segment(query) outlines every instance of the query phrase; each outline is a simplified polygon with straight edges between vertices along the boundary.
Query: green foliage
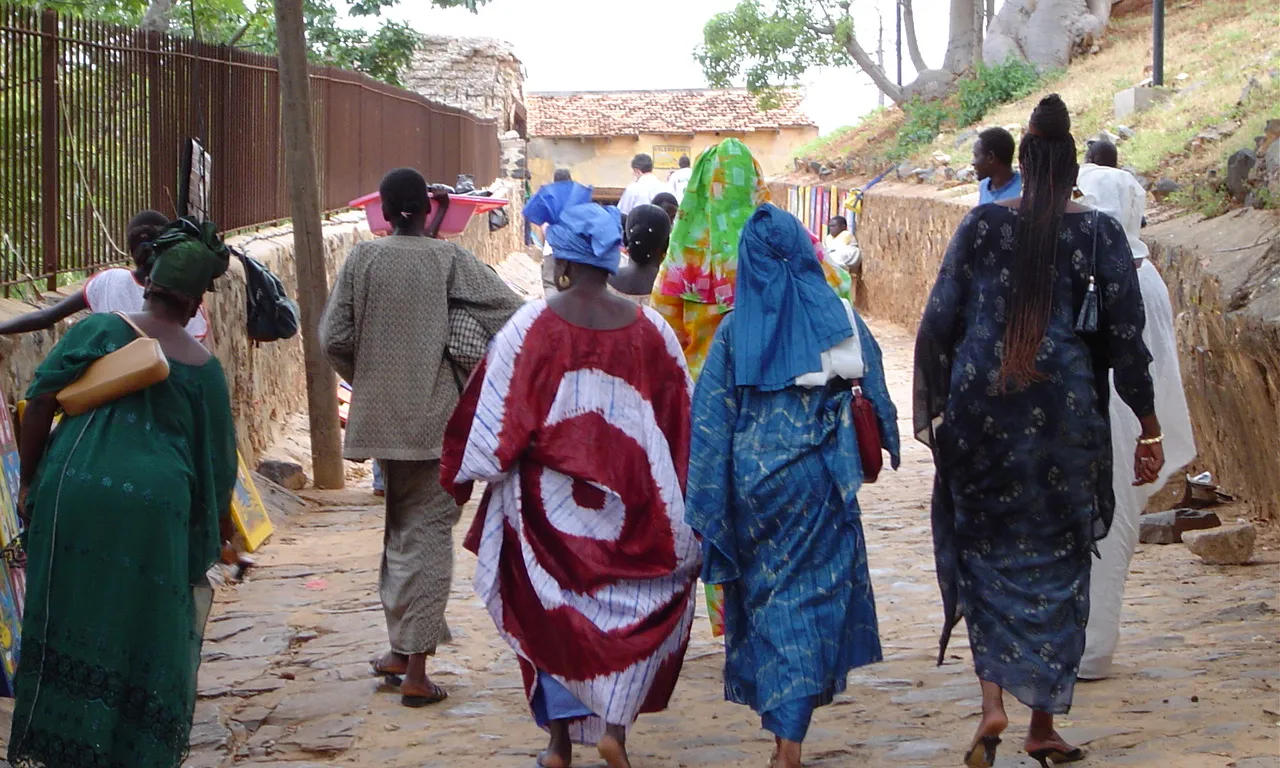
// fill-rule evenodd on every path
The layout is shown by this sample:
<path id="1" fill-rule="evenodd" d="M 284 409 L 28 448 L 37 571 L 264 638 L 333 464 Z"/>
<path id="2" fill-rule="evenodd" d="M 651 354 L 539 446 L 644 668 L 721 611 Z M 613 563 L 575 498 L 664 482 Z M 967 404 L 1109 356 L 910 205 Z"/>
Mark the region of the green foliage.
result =
<path id="1" fill-rule="evenodd" d="M 1207 218 L 1214 218 L 1228 212 L 1232 207 L 1232 202 L 1225 190 L 1219 188 L 1198 186 L 1186 187 L 1172 194 L 1169 199 L 1174 205 L 1200 213 Z"/>
<path id="2" fill-rule="evenodd" d="M 304 0 L 310 60 L 314 63 L 356 70 L 393 85 L 400 85 L 399 75 L 409 63 L 419 40 L 418 34 L 407 24 L 386 21 L 373 33 L 342 26 L 335 0 Z M 270 0 L 176 0 L 168 20 L 170 33 L 187 36 L 197 35 L 201 39 L 274 55 L 276 49 L 274 5 Z M 132 26 L 142 21 L 151 0 L 15 0 L 20 5 L 53 9 L 67 15 Z M 385 10 L 398 4 L 401 0 L 354 0 L 349 9 L 352 16 L 378 16 Z M 462 7 L 474 12 L 490 0 L 431 0 L 431 5 L 442 8 Z"/>
<path id="3" fill-rule="evenodd" d="M 812 66 L 846 66 L 852 63 L 846 51 L 836 43 L 837 36 L 821 32 L 828 19 L 840 15 L 838 2 L 819 0 L 742 0 L 733 10 L 715 15 L 704 27 L 704 44 L 695 50 L 695 58 L 701 65 L 710 84 L 715 87 L 728 87 L 743 80 L 752 93 L 764 94 L 766 100 L 782 86 L 793 84 Z M 852 33 L 851 20 L 844 16 L 836 27 Z"/>
<path id="4" fill-rule="evenodd" d="M 959 81 L 957 91 L 958 109 L 955 123 L 961 127 L 969 126 L 980 120 L 995 107 L 1026 97 L 1040 84 L 1042 79 L 1033 64 L 1011 56 L 1004 63 L 989 66 L 980 63 L 971 77 L 967 77 Z"/>
<path id="5" fill-rule="evenodd" d="M 951 108 L 942 101 L 924 101 L 914 99 L 902 107 L 906 117 L 899 131 L 896 146 L 889 152 L 889 159 L 899 161 L 911 156 L 922 148 L 932 143 L 946 123 L 954 120 L 954 114 Z"/>

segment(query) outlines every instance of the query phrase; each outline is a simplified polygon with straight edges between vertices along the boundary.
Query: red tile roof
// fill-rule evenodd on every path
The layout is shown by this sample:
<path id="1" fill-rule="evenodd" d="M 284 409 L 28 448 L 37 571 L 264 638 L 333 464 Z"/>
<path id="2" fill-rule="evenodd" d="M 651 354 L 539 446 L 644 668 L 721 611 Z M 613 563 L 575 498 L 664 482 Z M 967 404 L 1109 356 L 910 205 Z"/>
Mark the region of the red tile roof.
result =
<path id="1" fill-rule="evenodd" d="M 679 90 L 537 93 L 527 94 L 528 134 L 534 137 L 570 137 L 634 135 L 642 133 L 688 134 L 717 131 L 742 132 L 817 125 L 801 108 L 802 94 L 797 91 L 786 91 L 781 94 L 779 108 L 766 111 L 760 109 L 758 97 L 743 89 L 718 89 L 714 90 Z"/>

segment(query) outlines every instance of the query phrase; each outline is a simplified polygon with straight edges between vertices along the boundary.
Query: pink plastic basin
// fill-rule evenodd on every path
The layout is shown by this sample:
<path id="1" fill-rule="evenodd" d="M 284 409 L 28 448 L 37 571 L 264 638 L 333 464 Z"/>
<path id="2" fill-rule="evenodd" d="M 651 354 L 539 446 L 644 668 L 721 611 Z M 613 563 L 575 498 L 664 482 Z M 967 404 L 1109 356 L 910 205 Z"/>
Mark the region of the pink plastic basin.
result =
<path id="1" fill-rule="evenodd" d="M 500 198 L 471 196 L 467 195 L 450 195 L 450 203 L 441 224 L 438 234 L 443 237 L 455 236 L 464 231 L 471 217 L 485 214 L 508 205 L 508 201 Z M 371 231 L 375 234 L 382 235 L 389 234 L 392 228 L 383 215 L 380 194 L 376 192 L 349 202 L 350 207 L 364 209 Z M 433 199 L 427 222 L 433 221 L 437 205 Z"/>

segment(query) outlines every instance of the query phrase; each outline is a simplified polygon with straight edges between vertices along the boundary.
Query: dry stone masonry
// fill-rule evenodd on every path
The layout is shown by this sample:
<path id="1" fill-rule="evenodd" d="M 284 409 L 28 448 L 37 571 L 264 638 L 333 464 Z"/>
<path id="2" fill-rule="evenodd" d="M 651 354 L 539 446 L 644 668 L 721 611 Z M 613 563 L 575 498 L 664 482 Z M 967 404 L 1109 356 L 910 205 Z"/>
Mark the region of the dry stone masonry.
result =
<path id="1" fill-rule="evenodd" d="M 466 38 L 427 35 L 423 38 L 403 79 L 405 86 L 429 99 L 470 112 L 478 117 L 498 119 L 500 131 L 516 130 L 522 133 L 524 69 L 510 44 L 492 38 Z"/>

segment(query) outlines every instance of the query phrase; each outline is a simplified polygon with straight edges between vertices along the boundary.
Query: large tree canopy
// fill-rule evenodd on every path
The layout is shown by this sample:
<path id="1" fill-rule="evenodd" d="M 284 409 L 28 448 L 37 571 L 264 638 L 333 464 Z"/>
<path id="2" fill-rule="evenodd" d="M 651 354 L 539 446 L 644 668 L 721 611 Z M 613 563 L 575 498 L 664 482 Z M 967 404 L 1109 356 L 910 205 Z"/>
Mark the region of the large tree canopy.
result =
<path id="1" fill-rule="evenodd" d="M 912 0 L 901 0 L 906 50 L 919 74 L 915 82 L 900 86 L 858 41 L 855 14 L 865 19 L 870 3 L 865 0 L 741 0 L 733 10 L 715 15 L 704 28 L 704 44 L 694 53 L 710 82 L 719 88 L 741 83 L 766 97 L 775 88 L 796 83 L 810 67 L 853 66 L 868 74 L 879 89 L 897 104 L 918 96 L 940 96 L 956 78 L 982 61 L 985 47 L 988 63 L 1003 63 L 1007 55 L 1027 59 L 1043 69 L 1062 66 L 1075 48 L 1103 28 L 1112 0 L 1066 0 L 1007 0 L 992 28 L 993 38 L 984 41 L 987 23 L 995 10 L 990 0 L 949 0 L 949 40 L 941 69 L 926 69 L 916 38 Z M 1043 50 L 1054 51 L 1049 60 L 1037 54 Z"/>
<path id="2" fill-rule="evenodd" d="M 18 0 L 21 5 L 48 8 L 70 15 L 184 35 L 198 34 L 200 39 L 269 54 L 276 53 L 275 21 L 272 0 L 81 0 Z M 344 26 L 334 0 L 304 0 L 310 55 L 313 62 L 360 71 L 380 80 L 399 86 L 399 75 L 409 63 L 418 41 L 418 34 L 406 24 L 384 20 L 373 33 Z M 347 11 L 353 16 L 380 16 L 382 11 L 398 4 L 401 0 L 352 0 Z M 489 0 L 429 0 L 434 7 L 463 7 L 475 12 Z"/>
<path id="3" fill-rule="evenodd" d="M 852 66 L 866 72 L 885 95 L 900 104 L 918 89 L 899 86 L 863 47 L 856 36 L 854 0 L 741 0 L 735 9 L 712 17 L 704 29 L 704 44 L 695 54 L 711 84 L 721 87 L 744 81 L 750 90 L 766 93 L 776 87 L 796 83 L 808 69 L 820 66 Z M 967 13 L 952 15 L 952 42 L 947 59 L 948 64 L 967 69 L 977 54 L 975 30 L 975 0 L 956 0 L 967 8 Z M 923 60 L 916 42 L 912 9 L 909 0 L 905 4 L 904 23 L 909 52 L 924 81 L 939 79 L 939 73 L 923 69 Z"/>

